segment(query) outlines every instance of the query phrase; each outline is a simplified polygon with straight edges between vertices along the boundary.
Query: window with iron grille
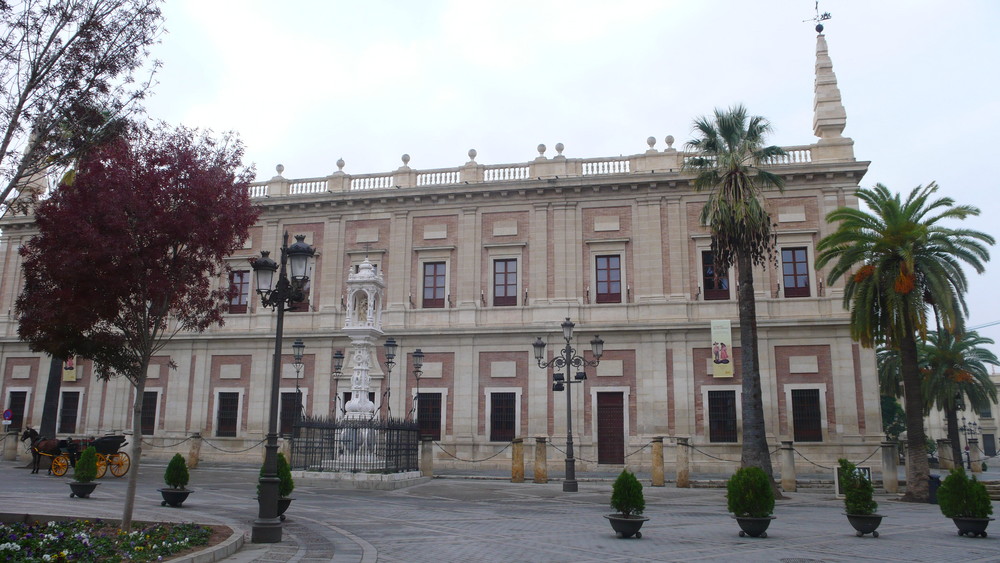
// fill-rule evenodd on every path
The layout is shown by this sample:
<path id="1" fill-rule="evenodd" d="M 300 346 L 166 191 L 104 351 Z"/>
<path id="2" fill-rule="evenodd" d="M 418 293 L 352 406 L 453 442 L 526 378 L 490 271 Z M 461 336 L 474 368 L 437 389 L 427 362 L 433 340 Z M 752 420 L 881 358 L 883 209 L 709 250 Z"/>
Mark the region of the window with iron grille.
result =
<path id="1" fill-rule="evenodd" d="M 446 269 L 446 264 L 443 262 L 427 262 L 423 264 L 423 308 L 444 308 L 445 297 Z"/>
<path id="2" fill-rule="evenodd" d="M 791 391 L 794 438 L 795 442 L 822 442 L 822 428 L 820 404 L 820 393 L 818 389 L 794 389 Z"/>
<path id="3" fill-rule="evenodd" d="M 517 306 L 517 259 L 496 259 L 494 262 L 494 287 L 493 306 Z"/>
<path id="4" fill-rule="evenodd" d="M 420 436 L 429 436 L 434 440 L 441 440 L 442 397 L 440 393 L 419 393 L 417 397 L 417 419 Z"/>
<path id="5" fill-rule="evenodd" d="M 79 404 L 80 393 L 77 391 L 63 391 L 62 396 L 61 408 L 59 415 L 59 427 L 58 432 L 62 434 L 72 434 L 76 432 Z"/>
<path id="6" fill-rule="evenodd" d="M 737 425 L 736 394 L 735 390 L 708 390 L 709 436 L 710 442 L 738 442 Z"/>
<path id="7" fill-rule="evenodd" d="M 490 441 L 511 441 L 515 436 L 515 417 L 516 395 L 512 392 L 500 392 L 498 393 L 491 393 L 490 397 L 491 403 L 490 426 Z"/>
<path id="8" fill-rule="evenodd" d="M 235 392 L 220 392 L 218 395 L 218 407 L 216 425 L 216 436 L 221 437 L 236 437 L 238 428 L 239 416 L 239 393 Z"/>
<path id="9" fill-rule="evenodd" d="M 246 313 L 249 296 L 250 286 L 250 271 L 246 270 L 231 271 L 229 275 L 230 287 L 230 299 L 228 313 L 233 314 Z"/>
<path id="10" fill-rule="evenodd" d="M 714 253 L 710 251 L 702 251 L 702 284 L 705 300 L 726 300 L 730 299 L 728 276 L 726 272 L 721 272 L 716 276 L 714 261 Z"/>
<path id="11" fill-rule="evenodd" d="M 781 252 L 784 293 L 784 297 L 810 297 L 809 274 L 807 259 L 807 250 L 804 246 L 794 248 L 783 248 Z"/>
<path id="12" fill-rule="evenodd" d="M 282 392 L 280 398 L 280 407 L 279 434 L 285 436 L 290 436 L 293 432 L 293 426 L 301 410 L 301 392 Z"/>
<path id="13" fill-rule="evenodd" d="M 992 408 L 991 404 L 988 403 L 984 405 L 978 410 L 978 414 L 980 418 L 993 418 Z"/>
<path id="14" fill-rule="evenodd" d="M 155 431 L 158 399 L 159 393 L 156 391 L 144 391 L 143 395 L 141 425 L 141 435 L 153 435 Z"/>
<path id="15" fill-rule="evenodd" d="M 18 431 L 22 430 L 26 403 L 27 391 L 11 391 L 9 394 L 8 407 L 12 412 L 11 423 L 9 427 L 9 431 Z"/>
<path id="16" fill-rule="evenodd" d="M 621 259 L 619 255 L 608 255 L 606 256 L 596 256 L 596 303 L 621 303 Z"/>

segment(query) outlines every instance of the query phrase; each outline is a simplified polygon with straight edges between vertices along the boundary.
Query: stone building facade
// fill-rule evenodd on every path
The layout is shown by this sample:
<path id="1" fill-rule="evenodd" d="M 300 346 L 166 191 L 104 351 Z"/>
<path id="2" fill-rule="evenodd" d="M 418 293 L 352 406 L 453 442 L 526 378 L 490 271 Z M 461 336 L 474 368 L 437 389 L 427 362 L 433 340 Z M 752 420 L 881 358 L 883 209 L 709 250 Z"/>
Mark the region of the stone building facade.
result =
<path id="1" fill-rule="evenodd" d="M 567 317 L 576 323 L 574 345 L 589 357 L 589 340 L 599 333 L 606 345 L 599 367 L 587 369 L 584 384 L 572 385 L 574 433 L 581 467 L 648 464 L 652 437 L 690 437 L 694 470 L 732 468 L 740 449 L 740 353 L 734 273 L 712 274 L 709 232 L 697 219 L 707 195 L 693 190 L 682 152 L 668 136 L 663 150 L 650 138 L 644 153 L 612 158 L 570 158 L 559 143 L 553 155 L 542 145 L 531 162 L 495 165 L 478 164 L 474 150 L 464 166 L 434 170 L 412 170 L 405 154 L 402 167 L 390 173 L 351 175 L 339 170 L 323 178 L 289 180 L 280 175 L 250 188 L 262 214 L 244 248 L 231 257 L 231 284 L 238 289 L 224 326 L 199 335 L 180 335 L 153 361 L 146 390 L 145 455 L 165 457 L 196 432 L 213 446 L 201 448 L 202 459 L 258 458 L 265 429 L 275 317 L 255 296 L 248 259 L 264 248 L 276 252 L 284 232 L 303 234 L 316 251 L 306 302 L 285 316 L 286 354 L 281 382 L 282 427 L 288 429 L 300 390 L 305 414 L 340 416 L 350 392 L 350 364 L 334 374 L 332 354 L 348 348 L 344 303 L 347 274 L 367 257 L 387 280 L 382 330 L 401 345 L 391 373 L 380 345 L 372 372 L 372 395 L 381 415 L 415 417 L 438 440 L 437 463 L 498 468 L 510 463 L 510 439 L 523 436 L 529 449 L 542 436 L 555 448 L 564 447 L 567 415 L 563 394 L 552 391 L 552 371 L 538 368 L 531 346 L 537 336 L 548 342 L 548 357 L 562 348 L 560 324 Z M 841 285 L 831 287 L 813 266 L 817 241 L 832 230 L 823 217 L 838 206 L 858 204 L 853 195 L 869 164 L 855 159 L 852 140 L 842 135 L 847 119 L 822 34 L 817 41 L 814 143 L 791 147 L 771 168 L 785 179 L 786 190 L 765 196 L 778 232 L 774 263 L 755 271 L 764 405 L 769 443 L 792 439 L 808 459 L 829 465 L 840 456 L 863 457 L 878 447 L 881 436 L 875 354 L 851 341 Z M 132 389 L 126 382 L 95 382 L 89 362 L 79 361 L 61 390 L 60 432 L 74 436 L 128 429 Z M 17 340 L 15 317 L 10 313 L 0 321 L 0 398 L 22 424 L 39 424 L 48 360 Z M 17 248 L 36 232 L 30 215 L 3 220 L 1 304 L 9 312 L 22 283 Z M 733 378 L 713 376 L 712 320 L 730 320 Z M 301 337 L 307 348 L 300 373 L 292 368 L 291 341 Z M 424 352 L 422 377 L 414 378 L 413 351 Z M 563 455 L 551 450 L 548 462 L 559 464 Z"/>

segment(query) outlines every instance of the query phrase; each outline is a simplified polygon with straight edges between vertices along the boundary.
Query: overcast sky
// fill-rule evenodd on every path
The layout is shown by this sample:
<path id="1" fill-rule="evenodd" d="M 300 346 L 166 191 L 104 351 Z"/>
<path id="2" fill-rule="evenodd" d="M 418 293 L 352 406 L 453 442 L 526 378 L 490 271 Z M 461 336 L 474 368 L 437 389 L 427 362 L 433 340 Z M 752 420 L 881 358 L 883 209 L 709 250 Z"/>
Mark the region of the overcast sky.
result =
<path id="1" fill-rule="evenodd" d="M 681 145 L 690 138 L 694 117 L 741 102 L 773 123 L 775 145 L 813 144 L 812 111 L 816 35 L 813 0 L 574 1 L 442 1 L 170 0 L 165 7 L 167 33 L 153 54 L 164 63 L 148 107 L 150 116 L 176 124 L 240 132 L 260 179 L 269 179 L 280 162 L 288 178 L 321 177 L 335 171 L 338 157 L 346 160 L 345 172 L 357 174 L 395 170 L 405 152 L 416 169 L 460 166 L 474 147 L 482 164 L 525 162 L 537 156 L 535 145 L 564 143 L 567 157 L 593 157 L 641 153 L 652 135 L 661 150 L 668 133 Z M 1000 238 L 999 174 L 981 171 L 998 161 L 996 135 L 1000 128 L 1000 79 L 998 75 L 1000 2 L 961 0 L 946 3 L 926 1 L 825 0 L 819 11 L 832 13 L 825 32 L 847 115 L 845 135 L 854 139 L 856 158 L 872 162 L 862 186 L 881 183 L 898 192 L 937 180 L 941 194 L 981 208 L 982 216 L 962 224 Z M 985 275 L 970 274 L 970 327 L 1000 320 L 1000 247 Z M 1000 324 L 979 331 L 1000 343 Z"/>

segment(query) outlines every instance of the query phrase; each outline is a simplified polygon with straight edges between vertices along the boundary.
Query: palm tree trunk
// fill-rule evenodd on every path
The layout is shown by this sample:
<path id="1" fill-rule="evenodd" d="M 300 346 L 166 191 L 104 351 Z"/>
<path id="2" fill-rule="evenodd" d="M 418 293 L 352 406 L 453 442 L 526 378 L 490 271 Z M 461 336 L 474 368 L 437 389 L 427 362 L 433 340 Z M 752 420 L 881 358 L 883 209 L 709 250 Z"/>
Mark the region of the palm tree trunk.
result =
<path id="1" fill-rule="evenodd" d="M 771 480 L 776 496 L 781 496 L 774 483 L 772 466 L 766 436 L 764 413 L 762 402 L 762 390 L 760 376 L 756 316 L 752 264 L 750 258 L 743 253 L 738 253 L 737 260 L 739 285 L 737 290 L 740 330 L 742 393 L 743 437 L 741 461 L 741 467 L 753 466 L 762 468 Z"/>
<path id="2" fill-rule="evenodd" d="M 913 330 L 910 329 L 910 322 L 906 319 L 906 333 L 900 342 L 899 350 L 901 363 L 900 369 L 904 385 L 907 432 L 906 491 L 903 500 L 910 502 L 928 502 L 929 490 L 929 466 L 926 449 L 926 436 L 923 424 L 924 403 L 922 394 L 920 373 L 917 361 L 917 346 Z"/>
<path id="3" fill-rule="evenodd" d="M 962 453 L 957 422 L 957 410 L 954 407 L 945 409 L 947 432 L 948 439 L 951 443 L 952 458 L 956 467 L 962 465 Z"/>

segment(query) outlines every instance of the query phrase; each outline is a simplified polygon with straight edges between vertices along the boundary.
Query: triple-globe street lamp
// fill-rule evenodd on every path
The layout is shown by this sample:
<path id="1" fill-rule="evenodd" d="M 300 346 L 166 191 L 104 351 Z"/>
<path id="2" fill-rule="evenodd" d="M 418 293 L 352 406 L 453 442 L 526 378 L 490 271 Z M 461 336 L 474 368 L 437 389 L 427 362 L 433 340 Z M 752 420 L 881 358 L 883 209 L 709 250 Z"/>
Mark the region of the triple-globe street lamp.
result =
<path id="1" fill-rule="evenodd" d="M 575 492 L 579 489 L 575 474 L 575 463 L 572 430 L 572 393 L 566 388 L 564 384 L 578 383 L 586 380 L 586 374 L 583 368 L 589 366 L 594 367 L 598 365 L 603 352 L 604 341 L 597 334 L 590 342 L 594 360 L 588 360 L 577 354 L 571 343 L 575 324 L 568 318 L 561 324 L 565 346 L 560 353 L 548 362 L 544 361 L 544 351 L 547 344 L 538 336 L 533 344 L 535 358 L 540 368 L 545 369 L 552 367 L 559 369 L 565 368 L 565 375 L 557 372 L 553 374 L 553 391 L 566 391 L 567 417 L 567 446 L 565 464 L 565 478 L 563 485 L 563 492 Z M 571 368 L 580 369 L 571 381 L 568 376 Z"/>
<path id="2" fill-rule="evenodd" d="M 252 527 L 252 543 L 276 543 L 281 541 L 282 531 L 278 514 L 279 480 L 277 473 L 277 440 L 279 396 L 284 312 L 290 309 L 290 305 L 305 300 L 304 287 L 308 279 L 308 264 L 316 249 L 304 242 L 305 235 L 295 235 L 296 242 L 288 246 L 288 231 L 283 234 L 280 264 L 271 259 L 268 251 L 261 251 L 261 257 L 250 260 L 256 279 L 256 288 L 263 306 L 273 308 L 277 311 L 275 346 L 273 356 L 271 390 L 269 409 L 268 432 L 266 438 L 264 466 L 259 481 L 259 514 Z M 290 262 L 291 282 L 285 269 Z"/>

